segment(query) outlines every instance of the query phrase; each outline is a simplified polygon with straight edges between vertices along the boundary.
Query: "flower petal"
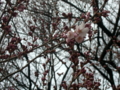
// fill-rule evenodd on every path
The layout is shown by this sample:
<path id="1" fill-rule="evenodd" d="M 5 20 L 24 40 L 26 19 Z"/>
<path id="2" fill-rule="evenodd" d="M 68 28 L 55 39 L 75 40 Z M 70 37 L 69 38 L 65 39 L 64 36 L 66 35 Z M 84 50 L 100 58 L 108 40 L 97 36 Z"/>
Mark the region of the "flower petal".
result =
<path id="1" fill-rule="evenodd" d="M 82 30 L 78 29 L 74 31 L 76 32 L 74 33 L 78 34 L 82 33 Z"/>
<path id="2" fill-rule="evenodd" d="M 70 31 L 68 31 L 66 35 L 68 39 L 70 39 L 74 38 L 74 34 L 75 36 L 74 32 Z"/>
<path id="3" fill-rule="evenodd" d="M 79 27 L 81 30 L 85 28 L 85 23 L 83 21 L 82 23 Z"/>
<path id="4" fill-rule="evenodd" d="M 75 39 L 75 40 L 77 43 L 81 43 L 84 39 L 85 38 L 81 36 L 77 36 Z"/>
<path id="5" fill-rule="evenodd" d="M 82 31 L 82 33 L 88 33 L 89 29 L 90 28 L 84 28 Z"/>
<path id="6" fill-rule="evenodd" d="M 70 39 L 66 38 L 66 42 L 69 43 L 70 41 Z"/>

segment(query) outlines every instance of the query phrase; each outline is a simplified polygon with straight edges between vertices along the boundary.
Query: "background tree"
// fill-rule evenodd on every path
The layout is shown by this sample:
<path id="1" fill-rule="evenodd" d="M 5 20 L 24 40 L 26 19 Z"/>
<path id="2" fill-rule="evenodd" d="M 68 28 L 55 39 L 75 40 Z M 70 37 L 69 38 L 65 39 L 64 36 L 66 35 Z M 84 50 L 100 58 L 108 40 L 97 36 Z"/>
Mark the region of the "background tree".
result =
<path id="1" fill-rule="evenodd" d="M 108 0 L 74 0 L 76 1 L 70 0 L 23 0 L 1 0 L 0 3 L 0 50 L 0 89 L 3 90 L 54 90 L 85 90 L 83 89 L 92 90 L 105 90 L 109 89 L 118 90 L 120 89 L 120 82 L 119 78 L 120 72 L 120 26 L 119 20 L 120 16 L 120 2 L 116 1 Z"/>

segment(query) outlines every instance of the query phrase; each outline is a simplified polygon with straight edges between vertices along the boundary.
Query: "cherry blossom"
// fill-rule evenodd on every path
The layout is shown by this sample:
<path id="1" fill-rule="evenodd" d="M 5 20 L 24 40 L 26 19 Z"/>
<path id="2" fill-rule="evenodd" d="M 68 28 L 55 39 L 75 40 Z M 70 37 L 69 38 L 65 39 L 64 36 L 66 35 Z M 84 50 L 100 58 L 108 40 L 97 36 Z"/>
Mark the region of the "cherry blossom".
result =
<path id="1" fill-rule="evenodd" d="M 84 39 L 90 28 L 86 27 L 86 25 L 83 21 L 82 24 L 78 26 L 77 25 L 74 32 L 72 31 L 68 31 L 66 35 L 67 36 L 66 41 L 66 42 L 70 42 L 71 39 L 76 39 L 74 40 L 78 43 L 81 43 Z"/>
<path id="2" fill-rule="evenodd" d="M 77 43 L 80 43 L 85 39 L 81 36 L 77 36 L 75 39 Z"/>
<path id="3" fill-rule="evenodd" d="M 81 35 L 79 36 L 84 36 L 88 33 L 89 29 L 89 28 L 84 26 L 86 25 L 83 21 L 82 24 L 78 26 L 76 26 L 75 32 L 78 36 Z"/>
<path id="4" fill-rule="evenodd" d="M 75 33 L 71 31 L 68 31 L 67 34 L 67 38 L 69 39 L 73 39 L 74 37 L 74 35 Z"/>
<path id="5" fill-rule="evenodd" d="M 77 38 L 76 36 L 75 39 L 77 43 L 81 43 L 84 39 L 84 38 L 88 32 L 89 30 L 89 28 L 84 26 L 86 25 L 83 21 L 82 24 L 78 26 L 76 26 L 75 33 L 77 34 Z"/>

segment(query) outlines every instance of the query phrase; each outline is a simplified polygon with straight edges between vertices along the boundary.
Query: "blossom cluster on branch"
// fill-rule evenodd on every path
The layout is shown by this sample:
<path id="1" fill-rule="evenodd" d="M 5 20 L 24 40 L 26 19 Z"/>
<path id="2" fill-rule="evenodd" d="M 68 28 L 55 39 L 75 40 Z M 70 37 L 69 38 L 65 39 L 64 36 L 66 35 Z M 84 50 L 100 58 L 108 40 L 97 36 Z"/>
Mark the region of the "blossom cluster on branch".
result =
<path id="1" fill-rule="evenodd" d="M 78 43 L 81 43 L 84 39 L 87 33 L 89 32 L 90 28 L 86 26 L 86 25 L 83 21 L 82 24 L 78 26 L 76 24 L 75 30 L 73 31 L 68 31 L 66 35 L 67 36 L 66 41 L 67 43 L 71 42 L 69 41 L 73 39 Z"/>

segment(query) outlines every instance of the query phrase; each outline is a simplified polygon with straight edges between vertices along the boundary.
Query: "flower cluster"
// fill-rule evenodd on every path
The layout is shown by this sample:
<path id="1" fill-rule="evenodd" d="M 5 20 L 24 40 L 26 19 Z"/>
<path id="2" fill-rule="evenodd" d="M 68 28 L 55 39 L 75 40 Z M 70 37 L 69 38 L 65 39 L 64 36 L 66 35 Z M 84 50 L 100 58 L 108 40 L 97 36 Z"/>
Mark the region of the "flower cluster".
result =
<path id="1" fill-rule="evenodd" d="M 6 49 L 6 51 L 7 49 L 10 53 L 14 51 L 18 48 L 17 45 L 19 42 L 20 44 L 21 39 L 16 37 L 13 37 L 9 43 Z"/>
<path id="2" fill-rule="evenodd" d="M 83 21 L 82 24 L 78 26 L 77 25 L 74 32 L 72 31 L 68 31 L 66 35 L 67 36 L 66 41 L 67 43 L 71 42 L 69 41 L 73 39 L 78 43 L 81 43 L 84 39 L 90 28 L 91 27 L 87 27 L 87 23 L 86 25 Z"/>

